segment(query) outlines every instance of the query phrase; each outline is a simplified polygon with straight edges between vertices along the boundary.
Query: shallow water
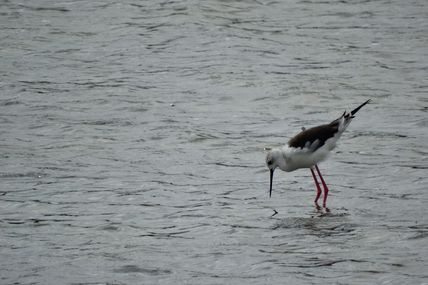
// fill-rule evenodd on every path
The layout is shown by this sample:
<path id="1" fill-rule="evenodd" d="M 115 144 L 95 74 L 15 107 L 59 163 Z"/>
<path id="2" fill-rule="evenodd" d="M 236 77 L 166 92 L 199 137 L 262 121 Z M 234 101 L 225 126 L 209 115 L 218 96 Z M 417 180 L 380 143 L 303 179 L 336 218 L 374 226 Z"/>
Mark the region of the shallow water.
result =
<path id="1" fill-rule="evenodd" d="M 427 237 L 428 100 L 427 51 L 428 5 L 426 1 L 130 1 L 5 1 L 0 4 L 1 49 L 0 108 L 1 183 L 0 196 L 0 284 L 409 284 L 428 284 Z M 330 121 L 369 98 L 373 102 L 361 109 L 328 161 L 319 165 L 330 187 L 329 212 L 316 210 L 312 204 L 315 194 L 309 171 L 301 170 L 291 173 L 276 172 L 272 199 L 268 198 L 269 175 L 264 163 L 264 148 L 283 144 L 302 128 Z"/>

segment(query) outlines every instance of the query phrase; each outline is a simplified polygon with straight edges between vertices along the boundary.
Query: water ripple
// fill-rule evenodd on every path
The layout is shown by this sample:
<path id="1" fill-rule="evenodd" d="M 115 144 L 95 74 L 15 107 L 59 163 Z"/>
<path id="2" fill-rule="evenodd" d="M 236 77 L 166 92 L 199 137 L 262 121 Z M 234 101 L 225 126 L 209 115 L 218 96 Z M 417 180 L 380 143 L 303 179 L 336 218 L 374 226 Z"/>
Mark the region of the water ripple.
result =
<path id="1" fill-rule="evenodd" d="M 417 284 L 425 282 L 427 225 L 426 218 L 427 121 L 426 1 L 308 1 L 181 1 L 48 1 L 43 0 L 36 3 L 5 1 L 1 5 L 2 45 L 0 116 L 1 180 L 0 199 L 2 238 L 0 269 L 2 283 L 39 284 L 134 284 L 138 283 L 253 284 L 372 284 L 374 279 L 386 284 Z M 308 170 L 276 175 L 276 195 L 268 199 L 268 173 L 264 164 L 265 148 L 282 145 L 302 128 L 329 122 L 369 97 L 373 101 L 351 124 L 328 161 L 322 167 L 330 187 L 329 210 L 316 210 L 312 205 L 315 190 Z"/>

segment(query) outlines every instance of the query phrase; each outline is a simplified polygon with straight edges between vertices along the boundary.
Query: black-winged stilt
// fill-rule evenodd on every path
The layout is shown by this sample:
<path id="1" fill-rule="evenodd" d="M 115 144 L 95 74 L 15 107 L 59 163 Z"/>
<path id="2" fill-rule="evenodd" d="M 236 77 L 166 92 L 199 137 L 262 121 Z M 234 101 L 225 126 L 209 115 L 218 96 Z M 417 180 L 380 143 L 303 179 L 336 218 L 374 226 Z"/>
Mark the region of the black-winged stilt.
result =
<path id="1" fill-rule="evenodd" d="M 319 209 L 318 200 L 322 191 L 315 172 L 316 171 L 320 179 L 324 190 L 323 203 L 323 207 L 326 207 L 326 203 L 329 190 L 319 169 L 317 164 L 327 158 L 330 151 L 334 149 L 338 140 L 352 120 L 357 111 L 370 101 L 370 99 L 349 113 L 345 111 L 342 116 L 328 124 L 321 125 L 308 129 L 304 129 L 294 137 L 290 139 L 287 145 L 281 148 L 276 148 L 272 149 L 267 153 L 266 160 L 266 164 L 270 171 L 270 184 L 269 197 L 272 193 L 273 174 L 277 167 L 286 172 L 290 172 L 302 168 L 309 168 L 315 183 L 317 192 L 315 200 L 315 204 Z"/>

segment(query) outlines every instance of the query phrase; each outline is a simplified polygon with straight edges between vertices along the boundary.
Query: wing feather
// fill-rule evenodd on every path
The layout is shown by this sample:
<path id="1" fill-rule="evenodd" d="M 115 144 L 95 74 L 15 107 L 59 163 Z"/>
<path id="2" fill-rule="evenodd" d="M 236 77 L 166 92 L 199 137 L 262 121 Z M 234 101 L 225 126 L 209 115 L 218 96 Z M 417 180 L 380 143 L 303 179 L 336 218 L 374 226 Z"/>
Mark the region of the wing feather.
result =
<path id="1" fill-rule="evenodd" d="M 317 126 L 303 131 L 298 134 L 291 139 L 288 143 L 289 146 L 295 148 L 310 148 L 314 151 L 323 146 L 328 139 L 332 137 L 338 132 L 339 128 L 339 121 L 335 120 L 329 124 Z"/>

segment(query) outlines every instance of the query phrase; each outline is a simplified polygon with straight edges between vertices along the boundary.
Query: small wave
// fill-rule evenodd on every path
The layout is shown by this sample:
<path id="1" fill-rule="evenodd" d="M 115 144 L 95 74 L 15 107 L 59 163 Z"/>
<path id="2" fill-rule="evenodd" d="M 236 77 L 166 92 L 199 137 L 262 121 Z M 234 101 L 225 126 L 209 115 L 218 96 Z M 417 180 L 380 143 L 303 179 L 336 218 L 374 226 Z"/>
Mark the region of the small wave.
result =
<path id="1" fill-rule="evenodd" d="M 158 268 L 142 268 L 136 265 L 125 265 L 121 267 L 113 270 L 114 273 L 141 273 L 151 275 L 158 275 L 171 274 L 172 272 L 171 270 Z"/>

